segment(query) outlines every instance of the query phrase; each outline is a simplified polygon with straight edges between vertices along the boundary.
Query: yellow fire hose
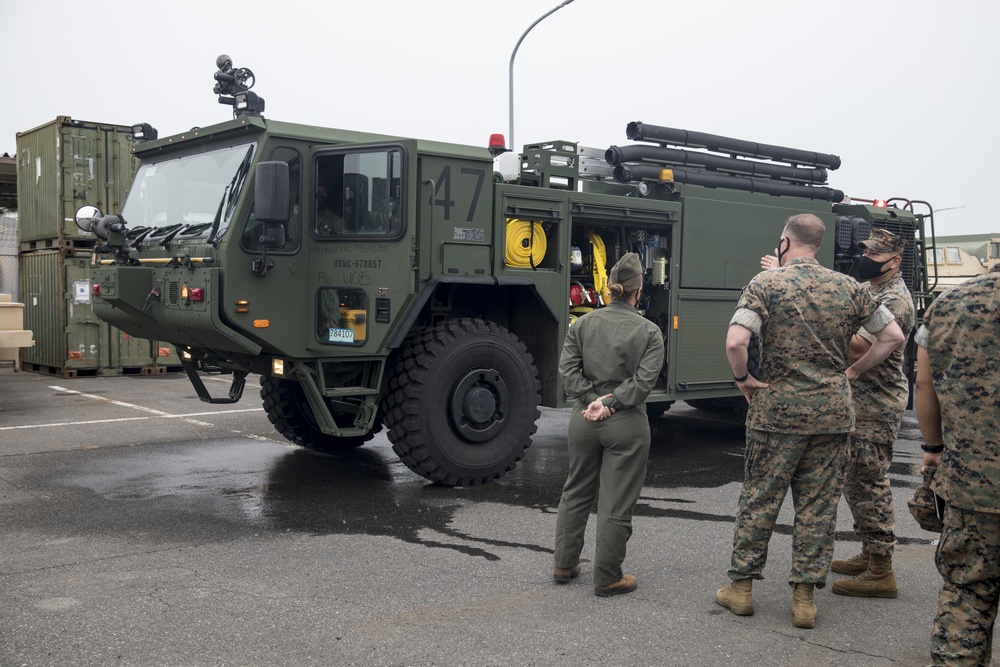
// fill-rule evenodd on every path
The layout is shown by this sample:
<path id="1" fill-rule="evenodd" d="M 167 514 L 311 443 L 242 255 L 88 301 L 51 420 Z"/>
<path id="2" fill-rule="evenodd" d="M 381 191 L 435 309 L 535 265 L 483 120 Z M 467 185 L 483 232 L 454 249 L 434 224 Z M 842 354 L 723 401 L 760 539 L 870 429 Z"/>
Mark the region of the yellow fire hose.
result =
<path id="1" fill-rule="evenodd" d="M 593 248 L 593 253 L 592 262 L 593 268 L 594 288 L 597 293 L 601 295 L 604 305 L 611 303 L 611 294 L 608 288 L 607 259 L 606 249 L 602 238 L 595 231 L 589 230 L 585 233 Z"/>
<path id="2" fill-rule="evenodd" d="M 505 261 L 508 266 L 516 268 L 530 268 L 535 269 L 545 256 L 547 248 L 546 235 L 541 223 L 516 219 L 508 219 L 506 227 L 505 256 Z"/>

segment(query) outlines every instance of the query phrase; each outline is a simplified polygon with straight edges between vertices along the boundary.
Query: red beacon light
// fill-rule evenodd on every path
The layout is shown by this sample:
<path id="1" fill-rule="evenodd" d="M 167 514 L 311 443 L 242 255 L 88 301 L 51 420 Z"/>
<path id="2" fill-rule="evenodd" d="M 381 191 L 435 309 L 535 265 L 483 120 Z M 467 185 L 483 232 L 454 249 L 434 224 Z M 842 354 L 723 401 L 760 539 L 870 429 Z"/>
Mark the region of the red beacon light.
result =
<path id="1" fill-rule="evenodd" d="M 494 158 L 503 153 L 509 152 L 511 150 L 506 147 L 504 135 L 499 133 L 490 134 L 488 149 Z"/>
<path id="2" fill-rule="evenodd" d="M 884 208 L 887 206 L 886 201 L 881 199 L 877 199 L 873 202 L 875 207 Z"/>

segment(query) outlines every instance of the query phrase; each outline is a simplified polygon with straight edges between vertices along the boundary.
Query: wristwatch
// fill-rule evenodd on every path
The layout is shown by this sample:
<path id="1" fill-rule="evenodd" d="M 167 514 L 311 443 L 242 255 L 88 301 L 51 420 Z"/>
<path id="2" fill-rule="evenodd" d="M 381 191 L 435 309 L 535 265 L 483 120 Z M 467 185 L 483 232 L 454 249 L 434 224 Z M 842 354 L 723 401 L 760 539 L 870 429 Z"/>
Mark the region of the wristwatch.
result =
<path id="1" fill-rule="evenodd" d="M 944 446 L 942 445 L 931 445 L 921 444 L 921 449 L 925 452 L 931 454 L 939 454 L 943 452 Z"/>
<path id="2" fill-rule="evenodd" d="M 748 372 L 741 377 L 739 377 L 733 376 L 733 380 L 738 383 L 741 383 L 747 380 L 749 376 Z"/>

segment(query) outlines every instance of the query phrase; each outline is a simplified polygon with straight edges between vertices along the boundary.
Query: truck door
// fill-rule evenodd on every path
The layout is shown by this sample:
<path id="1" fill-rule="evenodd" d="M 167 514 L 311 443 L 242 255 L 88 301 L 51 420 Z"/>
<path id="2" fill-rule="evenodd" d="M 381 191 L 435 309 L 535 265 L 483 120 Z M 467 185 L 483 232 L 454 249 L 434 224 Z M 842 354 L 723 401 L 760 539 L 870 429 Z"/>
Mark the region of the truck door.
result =
<path id="1" fill-rule="evenodd" d="M 307 292 L 311 305 L 306 347 L 336 355 L 352 350 L 360 354 L 374 354 L 384 346 L 392 320 L 413 289 L 414 283 L 406 228 L 404 163 L 406 156 L 402 145 L 318 149 L 314 154 L 306 217 L 310 244 Z"/>

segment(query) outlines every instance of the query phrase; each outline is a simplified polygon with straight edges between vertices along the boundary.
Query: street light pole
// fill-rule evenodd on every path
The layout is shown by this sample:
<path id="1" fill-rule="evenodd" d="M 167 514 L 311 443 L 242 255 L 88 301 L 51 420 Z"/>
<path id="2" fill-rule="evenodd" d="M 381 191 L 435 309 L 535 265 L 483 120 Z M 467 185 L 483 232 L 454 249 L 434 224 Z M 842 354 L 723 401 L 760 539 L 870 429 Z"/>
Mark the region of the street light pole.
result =
<path id="1" fill-rule="evenodd" d="M 558 10 L 573 2 L 575 0 L 564 0 L 563 2 L 540 17 L 529 26 L 519 38 L 511 54 L 509 65 L 509 133 L 511 150 L 515 150 L 514 145 L 514 93 L 513 74 L 514 62 L 517 51 L 522 42 L 530 31 L 543 20 Z"/>

